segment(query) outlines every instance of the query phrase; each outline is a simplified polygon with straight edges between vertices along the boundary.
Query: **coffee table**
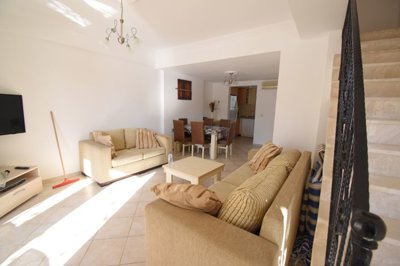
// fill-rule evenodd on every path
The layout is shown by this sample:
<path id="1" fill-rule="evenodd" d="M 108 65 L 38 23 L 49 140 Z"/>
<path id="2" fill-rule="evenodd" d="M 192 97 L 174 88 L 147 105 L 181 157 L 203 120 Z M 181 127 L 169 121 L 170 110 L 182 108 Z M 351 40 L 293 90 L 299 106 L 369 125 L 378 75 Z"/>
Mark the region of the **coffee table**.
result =
<path id="1" fill-rule="evenodd" d="M 210 160 L 204 159 L 197 157 L 191 156 L 174 162 L 170 164 L 163 165 L 164 171 L 166 175 L 166 183 L 172 183 L 172 176 L 178 177 L 186 180 L 191 182 L 191 184 L 198 184 L 209 177 L 214 176 L 214 181 L 217 182 L 221 177 L 221 173 L 224 168 L 224 164 Z"/>

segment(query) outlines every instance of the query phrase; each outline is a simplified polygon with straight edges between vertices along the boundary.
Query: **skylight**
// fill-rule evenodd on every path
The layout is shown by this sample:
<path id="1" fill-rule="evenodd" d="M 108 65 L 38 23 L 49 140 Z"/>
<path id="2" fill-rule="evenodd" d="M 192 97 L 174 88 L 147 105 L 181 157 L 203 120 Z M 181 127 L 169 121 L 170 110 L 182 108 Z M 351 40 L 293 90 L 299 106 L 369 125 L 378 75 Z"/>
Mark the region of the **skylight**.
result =
<path id="1" fill-rule="evenodd" d="M 101 13 L 102 13 L 105 18 L 108 18 L 114 16 L 117 12 L 115 9 L 107 5 L 96 0 L 83 0 L 84 2 L 92 8 Z"/>
<path id="2" fill-rule="evenodd" d="M 69 7 L 62 3 L 56 0 L 50 0 L 50 1 L 47 5 L 52 9 L 61 14 L 65 17 L 69 19 L 82 27 L 86 27 L 91 24 L 91 22 L 77 13 Z"/>

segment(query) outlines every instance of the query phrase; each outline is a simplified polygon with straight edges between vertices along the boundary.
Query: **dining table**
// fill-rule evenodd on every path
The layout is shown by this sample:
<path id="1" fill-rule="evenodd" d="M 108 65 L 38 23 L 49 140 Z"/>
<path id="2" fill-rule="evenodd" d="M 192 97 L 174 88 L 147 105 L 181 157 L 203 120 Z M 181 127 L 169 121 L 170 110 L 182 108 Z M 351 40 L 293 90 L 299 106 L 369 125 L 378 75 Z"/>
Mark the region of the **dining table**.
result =
<path id="1" fill-rule="evenodd" d="M 204 134 L 206 138 L 210 138 L 210 146 L 209 150 L 210 152 L 210 159 L 214 161 L 217 157 L 217 141 L 226 137 L 229 130 L 230 129 L 226 127 L 216 126 L 204 126 Z M 191 134 L 191 128 L 190 124 L 188 124 L 184 126 L 185 130 L 185 133 L 190 134 Z"/>

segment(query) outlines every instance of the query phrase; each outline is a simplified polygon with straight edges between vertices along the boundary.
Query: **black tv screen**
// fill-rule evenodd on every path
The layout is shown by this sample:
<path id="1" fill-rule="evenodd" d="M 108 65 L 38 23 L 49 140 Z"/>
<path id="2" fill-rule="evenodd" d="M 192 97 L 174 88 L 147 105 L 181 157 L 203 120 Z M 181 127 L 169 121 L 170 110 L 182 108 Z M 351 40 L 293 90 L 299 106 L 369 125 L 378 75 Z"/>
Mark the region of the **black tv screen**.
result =
<path id="1" fill-rule="evenodd" d="M 4 135 L 11 134 L 21 133 L 25 132 L 25 124 L 24 119 L 23 104 L 22 95 L 0 94 L 0 135 Z"/>

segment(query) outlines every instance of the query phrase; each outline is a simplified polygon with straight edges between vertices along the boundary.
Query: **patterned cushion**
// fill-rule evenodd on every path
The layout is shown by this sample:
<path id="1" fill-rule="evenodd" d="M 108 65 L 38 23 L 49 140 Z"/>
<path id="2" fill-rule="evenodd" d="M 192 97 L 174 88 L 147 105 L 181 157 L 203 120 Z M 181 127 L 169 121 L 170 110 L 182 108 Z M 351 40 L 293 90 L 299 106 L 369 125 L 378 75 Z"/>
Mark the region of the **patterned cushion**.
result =
<path id="1" fill-rule="evenodd" d="M 221 202 L 218 198 L 215 192 L 209 190 L 205 187 L 201 185 L 183 184 L 172 184 L 168 183 L 166 184 L 159 184 L 152 187 L 151 190 L 160 198 L 176 206 L 187 209 L 206 212 L 211 214 L 216 215 L 221 206 Z"/>
<path id="2" fill-rule="evenodd" d="M 246 180 L 230 194 L 227 200 L 223 203 L 217 218 L 254 233 L 258 231 L 261 226 L 262 221 L 265 214 L 289 173 L 286 167 L 267 167 L 267 168 Z"/>
<path id="3" fill-rule="evenodd" d="M 116 157 L 116 153 L 115 149 L 111 136 L 100 131 L 96 131 L 92 133 L 94 141 L 110 147 L 111 147 L 111 157 L 112 159 Z"/>
<path id="4" fill-rule="evenodd" d="M 116 130 L 104 131 L 105 133 L 110 135 L 114 144 L 116 151 L 122 150 L 126 148 L 125 143 L 124 129 L 114 129 Z"/>
<path id="5" fill-rule="evenodd" d="M 142 149 L 155 148 L 160 147 L 160 146 L 155 136 L 155 132 L 147 129 L 138 129 L 136 135 L 136 146 L 138 149 Z"/>
<path id="6" fill-rule="evenodd" d="M 265 168 L 270 161 L 271 159 L 280 154 L 280 153 L 282 149 L 270 142 L 266 143 L 268 144 L 263 145 L 260 149 L 248 163 L 251 168 L 257 173 L 265 169 Z"/>

